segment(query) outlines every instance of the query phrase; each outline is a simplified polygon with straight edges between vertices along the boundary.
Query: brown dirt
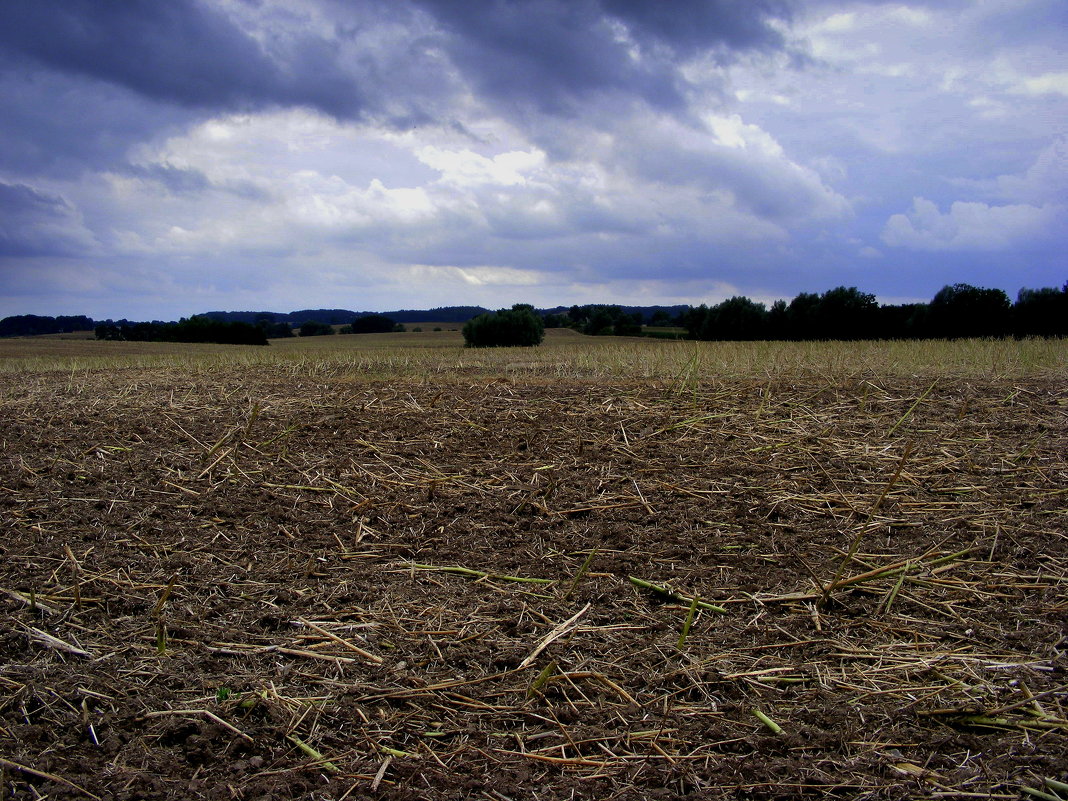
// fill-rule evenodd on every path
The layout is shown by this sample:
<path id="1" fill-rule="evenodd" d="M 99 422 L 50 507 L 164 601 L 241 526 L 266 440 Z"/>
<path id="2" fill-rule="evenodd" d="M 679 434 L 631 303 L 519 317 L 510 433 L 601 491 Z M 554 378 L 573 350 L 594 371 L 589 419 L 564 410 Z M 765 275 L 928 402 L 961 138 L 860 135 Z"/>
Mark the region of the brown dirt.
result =
<path id="1" fill-rule="evenodd" d="M 257 373 L 127 370 L 77 375 L 27 374 L 0 395 L 0 798 L 214 799 L 917 798 L 1012 798 L 1066 775 L 1068 396 L 1061 380 L 935 382 L 880 379 L 732 380 L 693 386 L 508 383 L 474 375 L 447 385 L 362 383 L 340 373 L 281 368 Z M 694 594 L 726 611 L 699 609 L 681 649 L 679 640 Z M 672 588 L 675 599 L 634 586 L 631 576 Z"/>

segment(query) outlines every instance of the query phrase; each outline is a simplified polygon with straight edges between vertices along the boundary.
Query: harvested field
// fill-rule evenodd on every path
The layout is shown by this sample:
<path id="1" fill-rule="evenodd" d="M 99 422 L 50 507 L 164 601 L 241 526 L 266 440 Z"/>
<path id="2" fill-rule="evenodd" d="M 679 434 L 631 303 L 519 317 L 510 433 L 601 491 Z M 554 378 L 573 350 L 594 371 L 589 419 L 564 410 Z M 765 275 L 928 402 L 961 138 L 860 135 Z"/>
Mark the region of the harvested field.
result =
<path id="1" fill-rule="evenodd" d="M 1011 376 L 807 372 L 585 381 L 532 365 L 520 374 L 454 369 L 448 378 L 367 379 L 340 364 L 19 372 L 0 394 L 0 556 L 0 798 L 213 799 L 519 799 L 1068 798 L 1068 629 L 1068 387 L 1061 372 Z"/>

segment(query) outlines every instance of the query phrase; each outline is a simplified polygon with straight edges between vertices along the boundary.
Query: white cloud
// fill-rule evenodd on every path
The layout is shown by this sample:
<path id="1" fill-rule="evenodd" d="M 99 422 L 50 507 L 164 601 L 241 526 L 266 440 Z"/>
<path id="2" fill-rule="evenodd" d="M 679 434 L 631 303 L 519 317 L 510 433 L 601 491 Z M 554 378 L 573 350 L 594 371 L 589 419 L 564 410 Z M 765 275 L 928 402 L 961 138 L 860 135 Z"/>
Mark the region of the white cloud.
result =
<path id="1" fill-rule="evenodd" d="M 933 21 L 933 17 L 931 13 L 925 9 L 912 7 L 907 5 L 895 5 L 887 9 L 886 14 L 887 18 L 915 27 L 925 27 L 930 25 Z"/>
<path id="2" fill-rule="evenodd" d="M 947 213 L 942 213 L 936 204 L 922 197 L 916 197 L 911 210 L 903 214 L 894 214 L 888 220 L 881 235 L 882 241 L 889 246 L 928 251 L 977 251 L 1002 250 L 1048 233 L 1059 217 L 1063 217 L 1063 210 L 1053 206 L 1009 205 L 993 206 L 978 202 L 954 202 Z"/>
<path id="3" fill-rule="evenodd" d="M 735 250 L 767 248 L 789 240 L 794 227 L 850 215 L 849 203 L 826 185 L 818 171 L 793 161 L 773 135 L 735 114 L 703 113 L 699 122 L 636 108 L 617 117 L 611 130 L 580 120 L 570 121 L 567 150 L 552 156 L 507 122 L 480 111 L 454 126 L 424 126 L 398 131 L 365 123 L 345 123 L 300 109 L 216 117 L 137 152 L 139 174 L 111 176 L 104 199 L 116 208 L 114 245 L 126 254 L 164 253 L 198 259 L 270 256 L 329 271 L 368 273 L 370 261 L 416 282 L 455 287 L 532 286 L 533 277 L 554 273 L 597 281 L 603 273 L 636 278 L 660 275 L 666 260 L 683 275 L 704 271 L 713 250 L 726 270 Z M 200 176 L 199 191 L 179 193 L 150 177 L 179 170 Z M 415 265 L 437 265 L 436 272 L 411 272 Z M 231 192 L 235 184 L 255 190 Z"/>
<path id="4" fill-rule="evenodd" d="M 485 184 L 496 184 L 502 186 L 520 186 L 528 183 L 531 174 L 544 166 L 545 154 L 538 149 L 503 152 L 491 157 L 484 156 L 469 149 L 449 150 L 432 145 L 428 145 L 418 149 L 415 154 L 419 160 L 441 173 L 441 182 L 463 187 Z"/>
<path id="5" fill-rule="evenodd" d="M 961 178 L 950 181 L 953 185 L 967 188 L 985 198 L 1036 205 L 1054 204 L 1063 205 L 1068 199 L 1068 134 L 1055 138 L 1037 153 L 1031 165 L 1022 173 L 1010 173 L 999 175 L 994 178 L 978 179 Z"/>
<path id="6" fill-rule="evenodd" d="M 853 12 L 843 12 L 832 14 L 820 22 L 812 26 L 810 33 L 839 33 L 851 31 L 856 27 L 857 21 L 857 14 Z"/>
<path id="7" fill-rule="evenodd" d="M 1068 72 L 1051 73 L 1023 79 L 1011 90 L 1019 93 L 1032 95 L 1059 94 L 1068 97 Z"/>
<path id="8" fill-rule="evenodd" d="M 997 180 L 998 191 L 1005 197 L 1036 202 L 1063 203 L 1068 202 L 1068 136 L 1060 136 L 1040 152 L 1031 166 L 1022 176 L 1010 175 L 999 176 Z"/>
<path id="9" fill-rule="evenodd" d="M 407 269 L 411 278 L 422 283 L 429 281 L 447 283 L 455 283 L 459 281 L 474 287 L 495 286 L 528 287 L 537 285 L 547 280 L 548 274 L 537 270 L 523 270 L 501 266 L 471 266 L 465 267 L 416 264 Z"/>

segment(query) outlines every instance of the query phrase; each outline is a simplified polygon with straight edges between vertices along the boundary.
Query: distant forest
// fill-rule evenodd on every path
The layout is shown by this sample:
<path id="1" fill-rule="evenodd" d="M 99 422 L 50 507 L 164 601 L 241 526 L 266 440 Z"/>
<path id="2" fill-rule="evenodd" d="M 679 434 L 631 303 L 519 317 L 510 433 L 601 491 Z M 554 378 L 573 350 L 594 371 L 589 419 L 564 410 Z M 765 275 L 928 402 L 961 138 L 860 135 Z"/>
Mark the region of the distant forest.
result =
<path id="1" fill-rule="evenodd" d="M 851 287 L 838 287 L 820 294 L 803 292 L 789 302 L 778 300 L 770 307 L 740 295 L 711 306 L 629 306 L 592 304 L 536 310 L 547 327 L 569 327 L 590 335 L 651 336 L 705 340 L 835 340 L 1000 337 L 1068 337 L 1068 282 L 1060 288 L 1021 289 L 1014 304 L 1004 291 L 960 283 L 943 287 L 928 303 L 880 305 L 872 295 Z M 56 316 L 20 315 L 0 319 L 0 337 L 32 336 L 94 330 L 98 339 L 209 342 L 265 345 L 270 338 L 333 333 L 333 326 L 344 326 L 342 334 L 404 329 L 404 323 L 463 323 L 490 310 L 477 306 L 452 306 L 423 310 L 403 310 L 381 313 L 333 309 L 301 310 L 287 313 L 214 311 L 173 322 L 95 321 L 85 316 Z"/>

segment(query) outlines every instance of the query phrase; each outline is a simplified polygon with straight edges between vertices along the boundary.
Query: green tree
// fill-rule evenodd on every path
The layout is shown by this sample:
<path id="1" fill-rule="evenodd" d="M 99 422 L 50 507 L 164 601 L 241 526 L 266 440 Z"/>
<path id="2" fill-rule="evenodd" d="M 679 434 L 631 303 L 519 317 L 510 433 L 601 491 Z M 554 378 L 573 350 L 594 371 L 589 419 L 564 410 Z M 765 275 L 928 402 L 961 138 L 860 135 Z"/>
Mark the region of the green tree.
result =
<path id="1" fill-rule="evenodd" d="M 763 339 L 766 335 L 768 313 L 764 304 L 755 302 L 744 296 L 735 296 L 726 300 L 709 310 L 702 333 L 702 339 L 734 340 L 748 341 Z"/>
<path id="2" fill-rule="evenodd" d="M 613 328 L 614 335 L 619 336 L 641 336 L 642 332 L 642 324 L 643 318 L 640 312 L 629 313 L 621 313 L 616 319 Z"/>
<path id="3" fill-rule="evenodd" d="M 331 335 L 335 333 L 333 327 L 329 324 L 320 322 L 313 320 L 309 320 L 301 324 L 300 329 L 300 337 Z"/>
<path id="4" fill-rule="evenodd" d="M 785 313 L 787 338 L 793 340 L 805 340 L 818 338 L 817 331 L 819 312 L 820 295 L 813 293 L 800 293 L 788 305 Z"/>
<path id="5" fill-rule="evenodd" d="M 395 331 L 397 323 L 392 319 L 382 315 L 372 314 L 362 316 L 354 319 L 351 325 L 351 332 L 356 334 L 373 333 L 387 333 Z"/>
<path id="6" fill-rule="evenodd" d="M 941 288 L 929 305 L 929 324 L 931 335 L 941 338 L 996 337 L 1003 336 L 1009 332 L 1011 303 L 1003 290 L 982 288 L 962 283 Z"/>
<path id="7" fill-rule="evenodd" d="M 468 347 L 528 347 L 540 344 L 544 336 L 544 323 L 529 304 L 516 304 L 509 310 L 505 309 L 480 315 L 467 322 L 463 328 L 463 336 Z"/>
<path id="8" fill-rule="evenodd" d="M 551 313 L 546 315 L 543 319 L 544 324 L 546 328 L 566 328 L 571 326 L 572 322 L 570 315 L 562 313 Z"/>
<path id="9" fill-rule="evenodd" d="M 582 332 L 588 335 L 610 335 L 614 333 L 615 324 L 622 310 L 617 306 L 596 305 L 587 307 L 588 313 L 582 327 Z"/>
<path id="10" fill-rule="evenodd" d="M 1062 337 L 1068 335 L 1068 282 L 1062 289 L 1052 287 L 1033 289 L 1024 288 L 1019 291 L 1017 301 L 1013 308 L 1014 333 L 1018 336 Z"/>
<path id="11" fill-rule="evenodd" d="M 649 322 L 650 326 L 659 327 L 666 327 L 671 325 L 671 315 L 666 310 L 658 309 L 652 313 L 651 317 Z"/>
<path id="12" fill-rule="evenodd" d="M 853 340 L 866 339 L 872 337 L 876 329 L 879 306 L 874 295 L 862 292 L 855 287 L 840 286 L 825 292 L 821 295 L 818 307 L 818 319 L 815 332 L 818 339 Z"/>

